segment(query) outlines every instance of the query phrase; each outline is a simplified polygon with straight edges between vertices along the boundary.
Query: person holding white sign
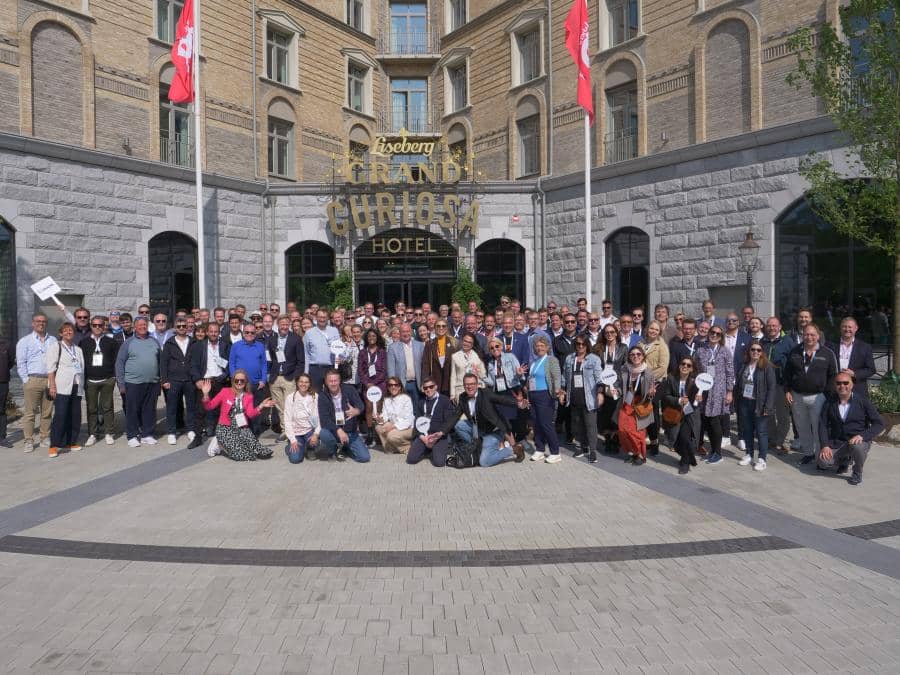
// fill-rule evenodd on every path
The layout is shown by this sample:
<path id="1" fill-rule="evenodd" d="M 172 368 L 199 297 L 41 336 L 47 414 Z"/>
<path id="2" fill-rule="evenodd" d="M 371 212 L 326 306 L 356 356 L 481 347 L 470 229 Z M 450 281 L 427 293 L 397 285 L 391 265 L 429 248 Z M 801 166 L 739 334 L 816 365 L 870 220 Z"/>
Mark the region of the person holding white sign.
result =
<path id="1" fill-rule="evenodd" d="M 404 391 L 403 386 L 399 378 L 390 376 L 386 381 L 387 395 L 383 400 L 381 413 L 375 417 L 376 424 L 375 429 L 385 453 L 407 454 L 416 434 L 412 400 Z"/>
<path id="2" fill-rule="evenodd" d="M 59 340 L 48 348 L 45 359 L 48 375 L 48 387 L 50 398 L 54 400 L 54 415 L 50 433 L 49 458 L 56 458 L 60 449 L 75 451 L 81 450 L 81 446 L 77 441 L 81 424 L 81 399 L 83 395 L 84 379 L 84 359 L 82 351 L 74 342 L 75 326 L 69 322 L 64 322 L 59 330 Z"/>
<path id="3" fill-rule="evenodd" d="M 221 454 L 236 461 L 253 461 L 257 459 L 267 459 L 272 456 L 273 450 L 262 445 L 250 429 L 249 421 L 259 415 L 264 408 L 272 407 L 275 403 L 269 398 L 264 399 L 257 408 L 254 404 L 254 395 L 247 391 L 250 376 L 242 369 L 236 369 L 232 375 L 231 382 L 233 386 L 221 390 L 213 399 L 209 398 L 211 383 L 208 379 L 201 383 L 202 402 L 207 411 L 219 409 L 219 418 L 216 430 L 216 437 Z"/>
<path id="4" fill-rule="evenodd" d="M 679 474 L 687 474 L 692 466 L 697 466 L 696 453 L 701 437 L 701 422 L 698 407 L 702 399 L 702 393 L 696 384 L 696 365 L 691 357 L 683 357 L 677 365 L 677 374 L 667 376 L 662 387 L 662 410 L 663 422 L 673 426 L 675 439 L 673 449 L 680 455 Z"/>
<path id="5" fill-rule="evenodd" d="M 387 366 L 387 356 L 384 338 L 374 329 L 370 329 L 365 332 L 363 339 L 364 347 L 357 354 L 357 372 L 361 393 L 372 387 L 378 388 L 383 396 L 386 392 Z M 376 437 L 374 417 L 377 410 L 377 404 L 366 398 L 365 405 L 365 423 L 367 435 L 366 442 L 369 447 L 374 446 Z"/>

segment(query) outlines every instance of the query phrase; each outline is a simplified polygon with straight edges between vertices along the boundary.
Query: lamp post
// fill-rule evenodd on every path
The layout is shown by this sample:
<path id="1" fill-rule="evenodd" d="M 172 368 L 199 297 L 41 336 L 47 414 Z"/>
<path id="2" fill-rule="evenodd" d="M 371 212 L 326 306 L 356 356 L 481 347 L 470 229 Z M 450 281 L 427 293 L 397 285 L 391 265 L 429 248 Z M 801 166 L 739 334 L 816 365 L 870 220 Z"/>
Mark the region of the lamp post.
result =
<path id="1" fill-rule="evenodd" d="M 754 239 L 752 230 L 748 230 L 746 234 L 745 239 L 738 248 L 739 253 L 742 265 L 746 273 L 746 301 L 747 305 L 752 306 L 753 302 L 752 293 L 752 285 L 753 271 L 757 268 L 760 246 Z"/>

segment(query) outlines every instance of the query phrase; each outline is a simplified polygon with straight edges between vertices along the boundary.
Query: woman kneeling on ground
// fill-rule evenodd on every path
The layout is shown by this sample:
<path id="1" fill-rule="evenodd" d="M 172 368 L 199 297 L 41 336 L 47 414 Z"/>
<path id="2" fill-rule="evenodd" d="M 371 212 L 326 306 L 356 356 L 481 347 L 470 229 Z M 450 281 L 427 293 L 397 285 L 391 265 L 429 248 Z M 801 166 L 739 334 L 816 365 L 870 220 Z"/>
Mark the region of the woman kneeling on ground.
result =
<path id="1" fill-rule="evenodd" d="M 232 378 L 232 386 L 221 390 L 213 399 L 209 398 L 212 383 L 208 380 L 203 380 L 201 387 L 203 405 L 208 411 L 219 409 L 219 418 L 216 430 L 216 437 L 219 447 L 219 452 L 236 461 L 252 461 L 256 459 L 266 459 L 272 457 L 272 449 L 262 446 L 249 427 L 248 421 L 260 414 L 263 408 L 273 407 L 274 403 L 270 397 L 261 402 L 258 408 L 254 406 L 252 393 L 247 392 L 248 374 L 242 369 L 237 369 Z"/>
<path id="2" fill-rule="evenodd" d="M 285 398 L 284 429 L 289 442 L 286 448 L 286 452 L 290 462 L 295 464 L 303 462 L 305 457 L 307 448 L 314 448 L 318 443 L 320 429 L 318 417 L 318 406 L 317 395 L 313 388 L 308 374 L 302 373 L 297 376 L 295 383 L 297 390 Z M 314 452 L 310 457 L 315 457 Z"/>

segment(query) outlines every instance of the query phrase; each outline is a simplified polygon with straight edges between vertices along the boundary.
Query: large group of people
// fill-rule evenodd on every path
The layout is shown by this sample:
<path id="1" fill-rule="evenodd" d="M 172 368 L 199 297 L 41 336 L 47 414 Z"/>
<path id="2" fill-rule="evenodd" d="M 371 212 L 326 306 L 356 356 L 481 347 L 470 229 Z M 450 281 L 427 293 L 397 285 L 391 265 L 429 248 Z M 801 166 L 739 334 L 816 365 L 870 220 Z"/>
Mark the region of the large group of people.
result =
<path id="1" fill-rule="evenodd" d="M 638 467 L 667 444 L 679 455 L 679 473 L 688 473 L 703 456 L 707 465 L 723 464 L 723 445 L 732 438 L 731 417 L 736 414 L 737 465 L 765 471 L 768 451 L 801 451 L 800 463 L 843 473 L 853 466 L 849 482 L 858 485 L 871 442 L 885 427 L 867 396 L 867 380 L 876 373 L 871 347 L 858 338 L 855 318 L 842 319 L 840 341 L 828 344 L 806 308 L 797 312 L 796 325 L 785 330 L 777 317 L 759 318 L 751 306 L 719 316 L 711 299 L 704 302 L 696 319 L 658 304 L 649 322 L 642 306 L 614 314 L 612 301 L 602 300 L 600 312 L 590 310 L 584 297 L 571 306 L 549 302 L 539 309 L 523 308 L 518 300 L 503 297 L 492 312 L 475 303 L 412 307 L 398 301 L 392 308 L 368 302 L 357 308 L 263 304 L 249 314 L 245 306 L 183 309 L 170 317 L 142 304 L 133 315 L 120 310 L 98 315 L 83 307 L 67 312 L 57 337 L 47 334 L 47 315 L 34 314 L 31 331 L 13 347 L 0 338 L 0 394 L 5 398 L 13 368 L 24 383 L 22 428 L 25 453 L 46 446 L 50 457 L 80 449 L 82 398 L 87 412 L 85 446 L 115 442 L 114 398 L 119 392 L 128 446 L 156 445 L 159 398 L 164 397 L 164 436 L 172 446 L 182 430 L 189 444 L 239 461 L 270 458 L 273 449 L 259 440 L 267 429 L 283 440 L 290 463 L 333 458 L 368 462 L 373 448 L 404 456 L 410 465 L 427 458 L 436 466 L 491 466 L 507 461 L 560 462 L 561 446 L 572 443 L 575 456 L 595 463 L 600 453 L 619 454 Z M 0 416 L 0 442 L 8 446 L 5 416 Z"/>

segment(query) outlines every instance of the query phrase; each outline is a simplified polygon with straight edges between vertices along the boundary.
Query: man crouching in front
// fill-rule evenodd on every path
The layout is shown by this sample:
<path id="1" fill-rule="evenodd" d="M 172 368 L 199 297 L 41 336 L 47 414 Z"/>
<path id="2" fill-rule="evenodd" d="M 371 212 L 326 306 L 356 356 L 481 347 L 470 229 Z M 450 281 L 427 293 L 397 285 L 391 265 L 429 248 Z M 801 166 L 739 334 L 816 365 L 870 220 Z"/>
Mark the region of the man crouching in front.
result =
<path id="1" fill-rule="evenodd" d="M 370 454 L 365 442 L 358 434 L 358 417 L 364 409 L 360 396 L 352 385 L 342 384 L 339 372 L 334 369 L 328 369 L 324 379 L 324 391 L 318 396 L 318 410 L 321 429 L 318 448 L 316 450 L 317 459 L 327 459 L 333 457 L 342 461 L 345 453 L 358 463 L 370 462 Z"/>

